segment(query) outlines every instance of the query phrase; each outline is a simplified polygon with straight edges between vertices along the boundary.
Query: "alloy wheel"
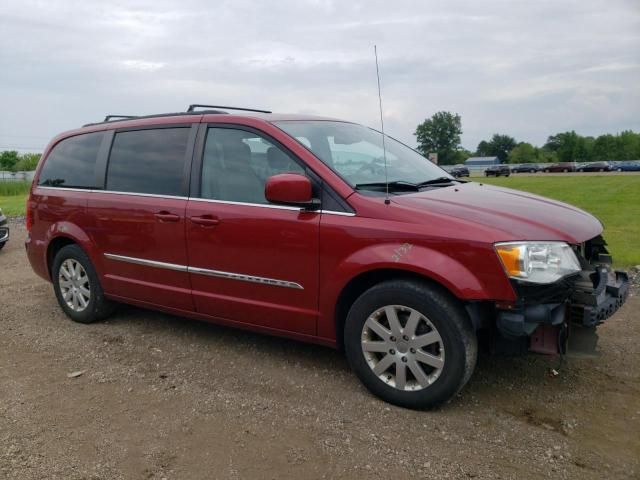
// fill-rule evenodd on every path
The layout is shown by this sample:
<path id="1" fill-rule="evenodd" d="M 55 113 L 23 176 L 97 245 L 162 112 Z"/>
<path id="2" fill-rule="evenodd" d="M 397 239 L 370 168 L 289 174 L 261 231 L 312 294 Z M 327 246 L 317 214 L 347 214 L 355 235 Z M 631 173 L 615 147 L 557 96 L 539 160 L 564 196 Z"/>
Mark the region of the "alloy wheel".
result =
<path id="1" fill-rule="evenodd" d="M 62 296 L 67 306 L 74 312 L 81 312 L 85 310 L 89 304 L 91 296 L 91 292 L 89 278 L 85 269 L 77 260 L 69 258 L 62 263 L 59 270 L 58 281 Z"/>
<path id="2" fill-rule="evenodd" d="M 437 329 L 429 319 L 418 311 L 409 307 L 398 305 L 389 305 L 378 309 L 370 315 L 364 324 L 361 337 L 362 352 L 368 365 L 376 376 L 388 385 L 402 391 L 417 391 L 425 389 L 434 383 L 442 372 L 445 362 L 445 351 L 442 339 Z"/>

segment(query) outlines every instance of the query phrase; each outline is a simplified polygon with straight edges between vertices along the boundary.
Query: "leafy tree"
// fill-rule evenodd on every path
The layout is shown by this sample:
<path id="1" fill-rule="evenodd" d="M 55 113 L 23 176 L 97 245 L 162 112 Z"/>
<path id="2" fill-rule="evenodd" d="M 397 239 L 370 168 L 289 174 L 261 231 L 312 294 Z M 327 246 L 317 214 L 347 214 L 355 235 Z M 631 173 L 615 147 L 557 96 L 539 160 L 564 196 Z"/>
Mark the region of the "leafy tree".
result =
<path id="1" fill-rule="evenodd" d="M 0 169 L 5 170 L 13 170 L 15 166 L 19 159 L 18 152 L 16 151 L 3 151 L 0 155 Z"/>
<path id="2" fill-rule="evenodd" d="M 538 149 L 529 143 L 525 142 L 521 142 L 515 147 L 511 150 L 508 156 L 508 162 L 513 164 L 534 163 L 538 161 Z"/>
<path id="3" fill-rule="evenodd" d="M 453 164 L 460 164 L 464 163 L 467 159 L 473 156 L 473 153 L 463 148 L 460 148 L 455 152 Z"/>
<path id="4" fill-rule="evenodd" d="M 610 134 L 607 134 L 598 136 L 594 143 L 592 156 L 594 160 L 612 160 L 616 157 L 615 153 L 617 148 L 615 136 Z"/>
<path id="5" fill-rule="evenodd" d="M 617 147 L 616 150 L 616 160 L 629 160 L 640 159 L 640 134 L 637 134 L 632 131 L 628 130 L 620 133 L 616 138 Z"/>
<path id="6" fill-rule="evenodd" d="M 460 146 L 460 135 L 462 134 L 461 119 L 460 115 L 445 111 L 441 111 L 436 113 L 430 118 L 418 125 L 414 134 L 417 139 L 418 145 L 417 149 L 425 156 L 434 152 L 438 154 L 438 162 L 443 165 L 455 163 L 458 157 L 457 152 Z"/>
<path id="7" fill-rule="evenodd" d="M 19 161 L 15 164 L 14 169 L 16 171 L 31 171 L 35 170 L 42 154 L 31 153 L 27 153 L 19 156 Z"/>
<path id="8" fill-rule="evenodd" d="M 477 156 L 497 156 L 502 164 L 506 162 L 509 152 L 516 147 L 516 141 L 514 138 L 507 135 L 498 134 L 494 134 L 489 142 L 482 141 L 478 144 L 477 151 Z"/>

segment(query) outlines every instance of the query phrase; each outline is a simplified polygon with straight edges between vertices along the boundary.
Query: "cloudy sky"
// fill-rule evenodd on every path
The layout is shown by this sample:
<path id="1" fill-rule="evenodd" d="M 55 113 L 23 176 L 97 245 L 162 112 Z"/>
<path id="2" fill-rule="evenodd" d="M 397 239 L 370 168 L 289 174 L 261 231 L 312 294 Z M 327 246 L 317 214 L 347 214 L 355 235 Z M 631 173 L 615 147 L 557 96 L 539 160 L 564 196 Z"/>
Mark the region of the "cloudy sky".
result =
<path id="1" fill-rule="evenodd" d="M 106 114 L 146 114 L 181 110 L 191 103 L 212 103 L 273 109 L 278 112 L 315 113 L 357 121 L 375 127 L 379 126 L 373 45 L 377 43 L 381 67 L 385 121 L 388 133 L 413 145 L 415 126 L 438 110 L 449 110 L 462 115 L 464 147 L 474 150 L 478 142 L 496 132 L 510 134 L 518 139 L 542 145 L 549 134 L 569 130 L 592 135 L 629 129 L 640 131 L 640 0 L 519 1 L 284 0 L 275 2 L 252 0 L 111 0 L 93 1 L 71 0 L 1 0 L 0 23 L 0 149 L 41 150 L 53 134 L 102 118 Z"/>

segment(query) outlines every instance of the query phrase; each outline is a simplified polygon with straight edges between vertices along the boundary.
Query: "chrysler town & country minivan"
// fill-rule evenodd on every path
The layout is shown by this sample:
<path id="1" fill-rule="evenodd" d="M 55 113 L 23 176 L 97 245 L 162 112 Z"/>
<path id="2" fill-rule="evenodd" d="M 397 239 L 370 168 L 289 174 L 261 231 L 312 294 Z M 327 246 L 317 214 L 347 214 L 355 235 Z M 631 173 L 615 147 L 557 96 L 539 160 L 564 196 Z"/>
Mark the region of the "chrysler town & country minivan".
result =
<path id="1" fill-rule="evenodd" d="M 35 272 L 52 283 L 59 306 L 73 321 L 89 323 L 109 316 L 118 302 L 343 349 L 355 373 L 369 390 L 390 403 L 413 408 L 429 408 L 447 401 L 468 382 L 476 363 L 479 333 L 488 333 L 494 345 L 509 346 L 508 350 L 563 354 L 572 331 L 592 331 L 622 305 L 629 289 L 626 274 L 612 270 L 601 223 L 591 215 L 569 205 L 527 193 L 456 179 L 407 146 L 370 128 L 346 121 L 302 115 L 284 115 L 227 107 L 191 106 L 185 113 L 113 118 L 59 135 L 51 141 L 40 161 L 27 204 L 27 254 Z"/>

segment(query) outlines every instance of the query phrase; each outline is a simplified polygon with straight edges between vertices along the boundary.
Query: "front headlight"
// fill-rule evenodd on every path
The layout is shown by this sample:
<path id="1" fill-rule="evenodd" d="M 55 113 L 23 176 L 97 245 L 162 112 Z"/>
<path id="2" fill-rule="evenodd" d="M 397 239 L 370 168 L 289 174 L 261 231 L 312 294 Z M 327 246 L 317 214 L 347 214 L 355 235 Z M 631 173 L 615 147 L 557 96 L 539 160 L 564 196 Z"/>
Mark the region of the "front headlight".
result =
<path id="1" fill-rule="evenodd" d="M 570 274 L 578 272 L 582 269 L 573 250 L 567 243 L 561 242 L 506 242 L 494 244 L 496 251 L 508 276 L 511 278 L 534 283 L 545 284 L 554 282 Z"/>

